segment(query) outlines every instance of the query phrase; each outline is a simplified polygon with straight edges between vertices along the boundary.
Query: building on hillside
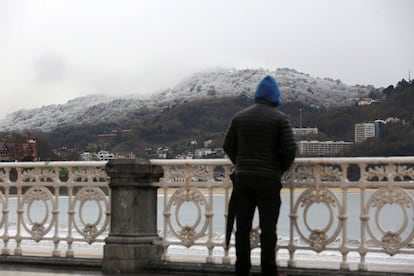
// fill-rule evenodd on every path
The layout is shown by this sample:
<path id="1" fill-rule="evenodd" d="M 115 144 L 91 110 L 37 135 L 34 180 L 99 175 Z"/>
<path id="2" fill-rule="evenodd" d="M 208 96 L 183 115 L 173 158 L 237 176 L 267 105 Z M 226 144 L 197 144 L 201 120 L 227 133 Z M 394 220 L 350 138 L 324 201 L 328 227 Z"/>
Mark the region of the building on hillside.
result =
<path id="1" fill-rule="evenodd" d="M 175 157 L 175 159 L 192 159 L 194 158 L 194 154 L 191 152 L 183 152 L 185 153 L 177 154 Z"/>
<path id="2" fill-rule="evenodd" d="M 300 127 L 302 128 L 292 128 L 293 134 L 296 135 L 303 135 L 301 136 L 308 135 L 317 135 L 318 133 L 318 128 L 304 128 Z"/>
<path id="3" fill-rule="evenodd" d="M 27 138 L 25 143 L 19 143 L 13 142 L 9 143 L 5 142 L 0 144 L 0 161 L 4 162 L 25 161 L 38 161 L 38 155 L 37 151 L 36 140 L 33 135 L 29 134 Z"/>
<path id="4" fill-rule="evenodd" d="M 359 143 L 363 142 L 367 139 L 373 137 L 377 139 L 379 138 L 379 121 L 377 122 L 373 122 L 367 123 L 367 122 L 355 124 L 355 143 Z"/>
<path id="5" fill-rule="evenodd" d="M 114 152 L 115 159 L 136 159 L 136 155 L 132 152 Z"/>
<path id="6" fill-rule="evenodd" d="M 68 161 L 79 160 L 79 156 L 80 158 L 78 151 L 74 148 L 68 148 L 64 146 L 62 147 L 51 150 L 56 156 L 58 161 L 59 160 Z"/>
<path id="7" fill-rule="evenodd" d="M 207 148 L 200 148 L 195 150 L 195 158 L 202 158 L 204 157 L 215 153 L 215 149 Z"/>
<path id="8" fill-rule="evenodd" d="M 119 152 L 111 153 L 107 151 L 101 150 L 101 151 L 97 153 L 92 152 L 84 152 L 80 153 L 80 156 L 81 160 L 86 161 L 107 161 L 113 159 L 135 159 L 136 155 L 132 152 Z"/>
<path id="9" fill-rule="evenodd" d="M 98 160 L 102 161 L 106 161 L 110 160 L 115 159 L 115 158 L 114 154 L 104 150 L 102 150 L 97 153 Z"/>
<path id="10" fill-rule="evenodd" d="M 216 158 L 223 157 L 225 154 L 222 148 L 199 148 L 194 150 L 194 155 L 196 159 L 211 158 Z"/>
<path id="11" fill-rule="evenodd" d="M 358 106 L 362 106 L 371 105 L 372 101 L 372 99 L 370 98 L 360 98 L 357 103 Z"/>
<path id="12" fill-rule="evenodd" d="M 339 154 L 344 152 L 348 152 L 353 144 L 352 142 L 336 141 L 306 141 L 302 140 L 297 142 L 298 154 L 304 156 L 335 156 Z"/>
<path id="13" fill-rule="evenodd" d="M 207 140 L 203 142 L 204 144 L 204 148 L 208 148 L 212 143 L 213 142 L 210 138 L 209 140 Z"/>
<path id="14" fill-rule="evenodd" d="M 96 153 L 86 152 L 82 152 L 80 155 L 81 160 L 86 161 L 94 161 L 98 160 L 97 154 Z"/>
<path id="15" fill-rule="evenodd" d="M 374 103 L 379 103 L 383 102 L 379 99 L 365 98 L 360 98 L 357 102 L 356 104 L 359 106 L 365 106 L 370 105 Z"/>
<path id="16" fill-rule="evenodd" d="M 167 147 L 158 147 L 156 151 L 157 157 L 157 158 L 162 159 L 167 159 L 167 158 L 169 154 L 170 149 Z"/>

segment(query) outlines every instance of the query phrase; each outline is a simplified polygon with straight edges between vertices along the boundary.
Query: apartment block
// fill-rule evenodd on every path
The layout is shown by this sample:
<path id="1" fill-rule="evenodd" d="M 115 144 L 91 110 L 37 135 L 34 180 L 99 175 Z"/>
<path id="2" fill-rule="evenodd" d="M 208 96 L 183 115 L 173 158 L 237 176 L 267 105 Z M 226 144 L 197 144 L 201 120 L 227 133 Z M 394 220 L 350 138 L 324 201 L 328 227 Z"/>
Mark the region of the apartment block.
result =
<path id="1" fill-rule="evenodd" d="M 318 128 L 292 128 L 293 134 L 296 135 L 317 135 L 318 133 Z"/>
<path id="2" fill-rule="evenodd" d="M 363 142 L 367 139 L 373 137 L 379 138 L 378 137 L 378 132 L 379 128 L 378 123 L 369 123 L 363 122 L 365 123 L 361 123 L 355 124 L 355 143 L 359 143 Z"/>
<path id="3" fill-rule="evenodd" d="M 348 152 L 353 144 L 352 142 L 336 141 L 307 141 L 303 140 L 297 142 L 298 154 L 305 156 L 334 156 L 339 154 L 342 152 Z"/>

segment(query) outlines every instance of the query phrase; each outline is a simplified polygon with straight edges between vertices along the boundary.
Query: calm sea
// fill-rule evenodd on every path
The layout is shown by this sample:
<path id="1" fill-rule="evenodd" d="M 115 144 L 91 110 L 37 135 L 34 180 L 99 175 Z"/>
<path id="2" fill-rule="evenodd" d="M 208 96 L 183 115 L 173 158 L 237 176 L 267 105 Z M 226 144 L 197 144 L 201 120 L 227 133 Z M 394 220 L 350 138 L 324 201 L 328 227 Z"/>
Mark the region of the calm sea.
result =
<path id="1" fill-rule="evenodd" d="M 337 194 L 338 204 L 329 206 L 323 203 L 310 205 L 305 215 L 305 209 L 300 207 L 298 209 L 299 218 L 298 223 L 302 229 L 306 223 L 304 219 L 306 215 L 308 226 L 313 229 L 323 229 L 329 224 L 330 212 L 332 211 L 333 224 L 330 230 L 335 230 L 338 223 L 339 208 L 342 208 L 341 196 Z M 378 221 L 382 228 L 392 231 L 397 231 L 404 223 L 403 217 L 405 211 L 398 204 L 387 204 L 381 210 L 370 208 L 370 225 L 375 226 L 374 221 L 378 213 Z M 360 230 L 361 198 L 359 193 L 349 193 L 347 199 L 347 206 L 346 210 L 348 218 L 347 223 L 347 232 L 349 240 L 360 240 Z M 282 202 L 277 229 L 278 235 L 282 237 L 289 237 L 290 219 L 289 220 L 290 197 L 288 194 L 281 194 Z M 225 204 L 223 195 L 215 195 L 213 209 L 214 213 L 213 222 L 213 228 L 216 233 L 223 233 L 225 228 L 224 219 Z M 196 206 L 189 202 L 178 211 L 183 224 L 193 225 L 195 214 L 198 213 Z M 163 201 L 161 198 L 158 202 L 158 223 L 162 230 L 163 218 L 161 210 L 163 210 Z M 409 213 L 414 211 L 409 209 L 407 214 L 408 220 L 407 230 L 412 230 L 414 226 L 413 220 L 414 215 Z M 380 231 L 371 226 L 374 235 L 379 235 Z M 258 226 L 258 215 L 256 211 L 254 225 Z M 365 198 L 370 196 L 369 192 Z M 295 196 L 296 198 L 300 195 Z"/>
<path id="2" fill-rule="evenodd" d="M 404 212 L 406 212 L 408 219 L 406 229 L 411 231 L 414 227 L 412 209 L 407 209 L 395 204 L 387 204 L 382 209 L 374 208 L 370 208 L 370 221 L 371 229 L 374 235 L 379 235 L 379 229 L 374 229 L 376 217 L 378 214 L 378 222 L 383 229 L 391 231 L 396 231 L 400 229 L 404 223 Z M 304 218 L 306 217 L 308 226 L 313 229 L 324 229 L 329 223 L 329 217 L 333 218 L 331 230 L 335 230 L 339 221 L 337 217 L 341 207 L 337 204 L 329 206 L 324 203 L 310 205 L 305 215 L 303 206 L 298 208 L 298 223 L 301 229 L 305 229 L 305 222 Z M 346 210 L 348 218 L 347 223 L 347 232 L 349 240 L 359 240 L 361 231 L 360 226 L 361 202 L 359 193 L 350 193 L 347 199 L 348 202 Z M 189 202 L 183 204 L 176 214 L 176 209 L 172 210 L 173 225 L 176 221 L 175 216 L 177 213 L 179 222 L 183 225 L 194 225 L 197 215 L 201 214 L 202 219 L 201 224 L 204 220 L 205 206 L 201 205 L 200 211 L 194 203 Z M 220 234 L 224 233 L 225 225 L 225 216 L 224 218 L 225 206 L 224 195 L 214 195 L 213 213 L 213 228 L 215 233 Z M 289 237 L 289 229 L 290 225 L 289 214 L 290 199 L 288 194 L 282 194 L 282 204 L 277 229 L 279 237 Z M 33 222 L 38 222 L 47 219 L 45 213 L 46 212 L 52 213 L 53 206 L 49 206 L 41 201 L 34 201 L 29 209 L 23 210 L 30 215 Z M 95 223 L 99 212 L 98 206 L 93 201 L 89 201 L 84 204 L 83 208 L 75 209 L 81 211 L 84 219 L 84 223 Z M 61 197 L 59 201 L 59 228 L 63 231 L 67 230 L 68 215 L 66 210 L 68 210 L 68 197 Z M 16 224 L 16 198 L 11 198 L 9 202 L 9 224 L 12 229 Z M 164 201 L 163 196 L 159 196 L 158 203 L 158 228 L 161 234 L 163 228 L 164 220 L 162 213 L 164 209 L 163 205 Z M 254 225 L 258 225 L 258 216 L 256 211 Z M 338 204 L 342 205 L 341 199 Z"/>

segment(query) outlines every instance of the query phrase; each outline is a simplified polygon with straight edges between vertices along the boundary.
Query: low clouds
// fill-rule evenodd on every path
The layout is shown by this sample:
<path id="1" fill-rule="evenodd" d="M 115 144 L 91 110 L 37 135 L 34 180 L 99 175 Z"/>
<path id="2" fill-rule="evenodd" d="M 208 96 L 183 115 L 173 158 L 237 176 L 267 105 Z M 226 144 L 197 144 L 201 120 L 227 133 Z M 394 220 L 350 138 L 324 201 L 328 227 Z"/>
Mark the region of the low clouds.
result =
<path id="1" fill-rule="evenodd" d="M 316 77 L 339 79 L 347 84 L 371 84 L 377 87 L 395 84 L 414 70 L 414 39 L 411 26 L 414 1 L 410 0 L 320 0 L 270 1 L 240 0 L 211 0 L 207 1 L 181 0 L 168 1 L 160 0 L 143 1 L 127 0 L 72 0 L 68 1 L 44 0 L 0 0 L 0 117 L 23 108 L 34 108 L 43 105 L 64 103 L 76 97 L 92 94 L 146 94 L 173 87 L 184 79 L 200 71 L 218 67 L 243 69 L 248 68 L 292 68 Z"/>
<path id="2" fill-rule="evenodd" d="M 69 68 L 67 61 L 61 56 L 53 52 L 49 52 L 44 54 L 35 60 L 33 64 L 33 69 L 35 74 L 36 81 L 41 82 L 50 82 L 52 83 L 64 80 L 65 76 L 68 74 Z"/>

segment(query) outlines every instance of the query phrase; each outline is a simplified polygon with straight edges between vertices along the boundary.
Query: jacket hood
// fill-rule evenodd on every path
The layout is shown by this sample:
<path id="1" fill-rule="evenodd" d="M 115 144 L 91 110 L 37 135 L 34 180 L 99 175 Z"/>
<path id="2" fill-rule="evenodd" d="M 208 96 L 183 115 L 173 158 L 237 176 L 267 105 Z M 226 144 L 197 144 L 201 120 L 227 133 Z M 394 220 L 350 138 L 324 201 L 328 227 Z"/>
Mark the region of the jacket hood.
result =
<path id="1" fill-rule="evenodd" d="M 275 104 L 276 105 L 280 105 L 282 102 L 278 85 L 274 77 L 268 75 L 261 80 L 257 86 L 255 94 L 255 101 L 260 100 L 264 100 L 269 101 Z"/>

